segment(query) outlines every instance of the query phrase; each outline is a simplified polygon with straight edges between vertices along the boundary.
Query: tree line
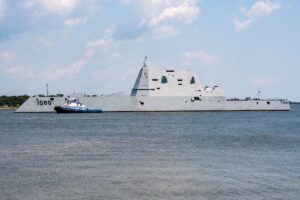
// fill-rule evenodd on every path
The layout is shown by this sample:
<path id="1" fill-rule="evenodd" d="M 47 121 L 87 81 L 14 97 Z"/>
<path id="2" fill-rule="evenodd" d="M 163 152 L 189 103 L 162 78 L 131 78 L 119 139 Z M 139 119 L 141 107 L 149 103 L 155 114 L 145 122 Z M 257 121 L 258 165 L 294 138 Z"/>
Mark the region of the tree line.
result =
<path id="1" fill-rule="evenodd" d="M 0 107 L 8 106 L 9 107 L 18 107 L 24 103 L 29 97 L 28 95 L 16 96 L 10 96 L 2 95 L 4 96 L 0 96 Z"/>

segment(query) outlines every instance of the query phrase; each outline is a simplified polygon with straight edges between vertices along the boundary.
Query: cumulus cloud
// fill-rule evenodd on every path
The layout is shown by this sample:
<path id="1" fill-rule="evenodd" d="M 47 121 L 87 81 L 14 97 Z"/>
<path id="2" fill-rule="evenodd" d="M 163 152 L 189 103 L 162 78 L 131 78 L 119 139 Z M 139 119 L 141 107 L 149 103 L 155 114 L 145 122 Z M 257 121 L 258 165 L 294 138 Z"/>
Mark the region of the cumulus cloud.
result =
<path id="1" fill-rule="evenodd" d="M 159 26 L 161 27 L 156 27 L 153 31 L 154 36 L 159 37 L 167 37 L 178 34 L 180 32 L 179 29 L 175 28 L 177 27 L 171 26 Z"/>
<path id="2" fill-rule="evenodd" d="M 272 3 L 271 1 L 267 0 L 263 1 L 259 1 L 254 4 L 251 9 L 247 12 L 247 16 L 249 17 L 266 16 L 270 15 L 273 12 L 280 9 L 282 7 L 280 2 L 276 2 Z"/>
<path id="3" fill-rule="evenodd" d="M 45 31 L 45 33 L 52 32 L 57 32 L 63 29 L 63 31 L 68 32 L 65 27 L 69 28 L 77 25 L 84 24 L 89 17 L 89 16 L 94 15 L 99 13 L 99 7 L 102 7 L 101 1 L 95 0 L 84 1 L 82 0 L 0 0 L 0 24 L 1 22 L 0 31 L 0 41 L 7 40 L 11 38 L 11 36 L 19 34 L 25 32 L 29 32 L 32 30 L 38 30 Z"/>
<path id="4" fill-rule="evenodd" d="M 42 2 L 47 9 L 53 12 L 62 12 L 69 11 L 73 10 L 77 2 L 76 0 L 42 0 Z"/>
<path id="5" fill-rule="evenodd" d="M 53 42 L 52 42 L 47 39 L 43 37 L 41 37 L 37 39 L 37 42 L 42 45 L 46 47 L 54 47 L 54 46 Z"/>
<path id="6" fill-rule="evenodd" d="M 82 15 L 82 11 L 89 12 L 100 12 L 102 7 L 101 2 L 102 1 L 94 0 L 19 0 L 16 4 L 23 8 L 25 10 L 30 10 L 33 15 L 37 16 L 41 16 L 49 14 L 53 14 L 61 16 L 67 16 L 67 15 L 76 13 L 76 11 L 80 10 Z"/>
<path id="7" fill-rule="evenodd" d="M 248 28 L 252 24 L 252 20 L 250 19 L 249 19 L 242 21 L 235 19 L 237 20 L 234 20 L 235 27 L 236 31 L 241 31 Z"/>
<path id="8" fill-rule="evenodd" d="M 14 61 L 16 56 L 17 55 L 13 52 L 8 51 L 0 53 L 0 62 L 2 62 L 2 65 L 0 65 L 0 70 L 9 75 L 13 77 L 24 79 L 33 78 L 34 76 L 33 70 L 30 67 L 22 65 L 16 65 L 12 64 L 12 61 Z"/>
<path id="9" fill-rule="evenodd" d="M 16 78 L 27 79 L 41 79 L 49 81 L 53 81 L 58 80 L 64 78 L 75 78 L 81 71 L 84 67 L 85 65 L 85 61 L 83 60 L 79 60 L 74 63 L 68 66 L 64 67 L 46 67 L 40 70 L 33 70 L 33 68 L 29 66 L 21 65 L 11 65 L 11 64 L 3 66 L 0 65 L 0 69 L 5 73 L 11 76 Z"/>
<path id="10" fill-rule="evenodd" d="M 87 20 L 85 19 L 87 18 L 81 18 L 77 17 L 79 18 L 74 18 L 65 20 L 64 22 L 65 26 L 70 27 L 77 26 L 81 24 L 85 24 Z"/>
<path id="11" fill-rule="evenodd" d="M 146 0 L 142 1 L 138 0 L 119 0 L 123 3 L 128 5 L 132 4 L 136 4 L 141 5 L 144 7 L 145 6 L 153 6 L 166 5 L 170 5 L 170 1 L 168 0 Z"/>
<path id="12" fill-rule="evenodd" d="M 26 8 L 32 8 L 36 7 L 37 8 L 41 8 L 41 7 L 46 11 L 54 13 L 62 14 L 66 12 L 70 12 L 74 10 L 78 2 L 77 0 L 24 0 L 22 3 L 23 7 Z M 41 13 L 41 10 L 37 10 L 35 11 Z"/>
<path id="13" fill-rule="evenodd" d="M 0 61 L 9 62 L 15 59 L 16 55 L 14 52 L 12 52 L 6 51 L 8 52 L 4 52 L 0 53 Z"/>
<path id="14" fill-rule="evenodd" d="M 235 19 L 234 22 L 236 31 L 241 31 L 246 29 L 250 27 L 254 21 L 256 21 L 258 18 L 266 16 L 270 16 L 273 12 L 277 11 L 282 8 L 282 4 L 279 2 L 272 2 L 269 0 L 260 0 L 256 2 L 252 5 L 252 6 L 248 11 L 243 8 L 240 10 L 245 14 L 245 18 L 247 19 L 243 20 Z"/>
<path id="15" fill-rule="evenodd" d="M 6 6 L 6 1 L 4 0 L 0 0 L 0 20 L 5 16 Z"/>
<path id="16" fill-rule="evenodd" d="M 167 0 L 153 0 L 141 1 L 144 3 L 137 3 L 137 0 L 122 0 L 131 3 L 139 4 L 143 11 L 144 16 L 149 19 L 149 25 L 151 26 L 155 26 L 167 21 L 176 20 L 180 20 L 189 23 L 193 21 L 197 18 L 200 13 L 199 0 L 171 0 L 173 1 Z"/>
<path id="17" fill-rule="evenodd" d="M 115 34 L 116 30 L 116 25 L 112 25 L 110 26 L 106 29 L 105 30 L 106 37 L 111 37 Z"/>
<path id="18" fill-rule="evenodd" d="M 101 39 L 93 41 L 87 43 L 86 46 L 88 48 L 101 48 L 105 47 L 110 44 L 112 43 L 112 39 Z"/>
<path id="19" fill-rule="evenodd" d="M 214 65 L 218 63 L 219 63 L 220 59 L 218 56 L 214 55 L 209 53 L 204 50 L 200 50 L 198 51 L 190 52 L 186 52 L 182 53 L 183 57 L 188 61 L 199 61 L 206 65 Z"/>
<path id="20" fill-rule="evenodd" d="M 3 70 L 6 72 L 6 73 L 14 77 L 25 79 L 32 78 L 34 77 L 34 74 L 31 68 L 26 66 L 20 65 L 16 65 L 18 66 L 10 66 Z"/>
<path id="21" fill-rule="evenodd" d="M 153 17 L 150 21 L 149 24 L 152 26 L 154 26 L 166 20 L 176 19 L 179 20 L 183 20 L 188 23 L 192 22 L 197 17 L 200 12 L 200 9 L 196 6 L 193 4 L 187 3 L 183 3 L 177 6 L 173 6 L 165 8 L 157 17 Z"/>
<path id="22" fill-rule="evenodd" d="M 13 65 L 9 63 L 4 63 L 6 64 L 0 65 L 0 70 L 4 73 L 10 75 L 8 76 L 24 79 L 34 78 L 34 74 L 31 68 L 23 65 Z"/>
<path id="23" fill-rule="evenodd" d="M 85 66 L 85 62 L 83 60 L 79 60 L 69 66 L 65 67 L 57 67 L 47 68 L 43 70 L 43 77 L 45 77 L 45 79 L 50 81 L 57 80 L 63 78 L 75 78 L 81 71 L 84 67 Z"/>
<path id="24" fill-rule="evenodd" d="M 113 40 L 109 38 L 110 39 L 100 39 L 93 41 L 88 42 L 86 45 L 86 49 L 87 49 L 86 53 L 86 57 L 92 57 L 94 55 L 95 51 L 99 50 L 97 49 L 105 51 L 109 45 L 111 45 L 113 42 Z"/>
<path id="25" fill-rule="evenodd" d="M 126 5 L 132 5 L 138 8 L 140 15 L 142 18 L 137 26 L 137 29 L 144 29 L 145 32 L 149 31 L 153 33 L 169 31 L 171 27 L 173 32 L 176 24 L 176 30 L 178 30 L 181 24 L 176 22 L 182 22 L 187 24 L 192 22 L 198 17 L 200 13 L 200 9 L 199 4 L 200 0 L 147 0 L 143 1 L 137 0 L 120 0 Z M 170 36 L 175 34 L 165 34 Z"/>
<path id="26" fill-rule="evenodd" d="M 116 71 L 114 67 L 105 67 L 101 69 L 93 71 L 90 73 L 91 79 L 91 81 L 95 82 L 99 82 L 103 83 L 103 87 L 104 85 L 110 92 L 115 88 L 111 87 L 115 85 L 115 81 L 111 79 L 108 79 L 105 77 L 110 76 L 114 76 L 118 77 L 119 82 L 117 83 L 121 84 L 125 84 L 121 82 L 128 82 L 128 80 L 133 78 L 136 76 L 137 70 L 136 68 L 129 67 L 131 68 L 121 68 Z"/>

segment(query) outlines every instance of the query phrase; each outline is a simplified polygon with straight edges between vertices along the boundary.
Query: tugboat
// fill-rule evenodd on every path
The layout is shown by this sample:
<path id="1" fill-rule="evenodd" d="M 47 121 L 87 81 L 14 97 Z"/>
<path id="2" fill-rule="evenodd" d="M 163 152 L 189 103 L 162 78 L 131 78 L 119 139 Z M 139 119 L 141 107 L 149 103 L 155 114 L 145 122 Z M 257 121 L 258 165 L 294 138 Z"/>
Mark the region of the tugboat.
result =
<path id="1" fill-rule="evenodd" d="M 55 106 L 54 110 L 58 113 L 100 113 L 103 111 L 100 109 L 88 109 L 86 106 L 79 102 L 79 99 L 75 98 L 72 98 L 67 100 L 67 104 L 66 104 L 63 106 Z"/>

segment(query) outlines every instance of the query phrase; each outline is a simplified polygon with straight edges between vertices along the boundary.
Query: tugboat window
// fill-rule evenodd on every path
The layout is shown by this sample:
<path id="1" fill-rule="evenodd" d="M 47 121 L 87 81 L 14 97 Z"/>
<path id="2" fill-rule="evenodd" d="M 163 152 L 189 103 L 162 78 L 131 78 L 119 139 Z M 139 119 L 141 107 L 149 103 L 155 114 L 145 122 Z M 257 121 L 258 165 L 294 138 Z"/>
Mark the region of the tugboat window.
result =
<path id="1" fill-rule="evenodd" d="M 195 79 L 193 75 L 190 81 L 190 84 L 195 84 Z"/>
<path id="2" fill-rule="evenodd" d="M 166 76 L 162 76 L 161 81 L 162 84 L 164 84 L 168 82 L 167 77 Z"/>

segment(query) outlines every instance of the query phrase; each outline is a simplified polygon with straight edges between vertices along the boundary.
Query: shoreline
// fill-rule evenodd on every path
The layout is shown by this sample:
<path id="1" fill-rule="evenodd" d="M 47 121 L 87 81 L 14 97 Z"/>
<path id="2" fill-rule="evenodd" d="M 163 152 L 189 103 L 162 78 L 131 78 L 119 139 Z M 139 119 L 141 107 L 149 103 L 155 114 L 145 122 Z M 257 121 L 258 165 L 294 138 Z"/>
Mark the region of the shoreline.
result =
<path id="1" fill-rule="evenodd" d="M 0 110 L 15 110 L 19 107 L 10 107 L 6 106 L 2 106 L 1 105 Z"/>

